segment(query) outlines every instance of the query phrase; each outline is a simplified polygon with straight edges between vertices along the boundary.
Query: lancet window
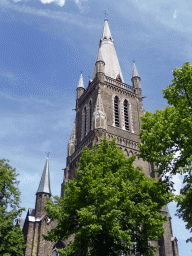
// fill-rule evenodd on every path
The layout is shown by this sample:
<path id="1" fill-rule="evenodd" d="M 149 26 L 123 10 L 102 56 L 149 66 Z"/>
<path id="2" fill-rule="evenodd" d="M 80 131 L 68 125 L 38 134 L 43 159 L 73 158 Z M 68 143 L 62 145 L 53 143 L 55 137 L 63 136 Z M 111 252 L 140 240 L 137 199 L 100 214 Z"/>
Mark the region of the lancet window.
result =
<path id="1" fill-rule="evenodd" d="M 124 102 L 124 116 L 125 126 L 125 130 L 129 130 L 129 122 L 128 107 L 128 102 L 126 99 Z"/>
<path id="2" fill-rule="evenodd" d="M 91 132 L 92 126 L 92 104 L 90 100 L 89 105 L 89 129 Z"/>
<path id="3" fill-rule="evenodd" d="M 87 127 L 87 110 L 85 106 L 84 111 L 84 137 L 86 135 Z"/>
<path id="4" fill-rule="evenodd" d="M 118 127 L 119 127 L 119 100 L 117 96 L 115 96 L 114 101 L 114 107 L 115 121 L 115 126 Z"/>

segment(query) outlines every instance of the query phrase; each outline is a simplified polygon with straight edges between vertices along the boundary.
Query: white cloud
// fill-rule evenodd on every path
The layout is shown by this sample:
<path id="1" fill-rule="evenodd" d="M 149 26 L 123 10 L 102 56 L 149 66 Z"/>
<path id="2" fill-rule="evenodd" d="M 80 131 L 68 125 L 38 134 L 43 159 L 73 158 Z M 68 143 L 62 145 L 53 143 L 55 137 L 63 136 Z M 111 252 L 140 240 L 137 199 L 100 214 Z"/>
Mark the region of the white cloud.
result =
<path id="1" fill-rule="evenodd" d="M 64 6 L 65 2 L 65 0 L 39 0 L 42 2 L 40 3 L 47 4 L 54 3 L 55 4 L 60 6 L 60 7 Z"/>
<path id="2" fill-rule="evenodd" d="M 0 6 L 1 6 L 15 10 L 16 10 L 22 13 L 30 14 L 38 16 L 42 16 L 48 18 L 57 20 L 79 26 L 85 28 L 85 27 L 90 29 L 91 28 L 101 29 L 100 25 L 96 24 L 92 18 L 82 17 L 82 15 L 76 14 L 67 13 L 67 12 L 52 11 L 48 9 L 42 10 L 44 9 L 39 9 L 25 5 L 18 5 L 8 0 L 1 0 L 0 2 Z M 82 8 L 82 5 L 77 2 L 78 7 L 81 11 L 85 9 L 86 8 Z M 65 0 L 57 0 L 57 3 L 61 5 Z M 53 1 L 51 0 L 47 0 L 48 1 Z M 55 0 L 54 0 L 55 4 L 56 2 Z M 47 1 L 45 0 L 43 0 L 43 1 Z"/>
<path id="3" fill-rule="evenodd" d="M 174 19 L 177 18 L 177 10 L 175 10 L 173 16 Z"/>
<path id="4" fill-rule="evenodd" d="M 38 0 L 43 4 L 55 4 L 61 7 L 63 7 L 65 4 L 66 0 Z M 81 9 L 81 3 L 83 0 L 81 1 L 79 0 L 74 0 L 78 7 Z M 26 0 L 11 0 L 15 3 L 25 1 L 26 3 Z M 85 1 L 87 0 L 84 0 Z"/>

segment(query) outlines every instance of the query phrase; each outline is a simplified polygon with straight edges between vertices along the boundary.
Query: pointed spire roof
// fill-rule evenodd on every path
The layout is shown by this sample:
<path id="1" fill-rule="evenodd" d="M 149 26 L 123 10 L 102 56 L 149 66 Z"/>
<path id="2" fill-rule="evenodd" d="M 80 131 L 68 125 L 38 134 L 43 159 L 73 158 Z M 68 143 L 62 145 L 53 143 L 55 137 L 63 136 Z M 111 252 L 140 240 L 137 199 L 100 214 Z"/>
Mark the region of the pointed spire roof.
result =
<path id="1" fill-rule="evenodd" d="M 49 158 L 48 155 L 46 161 L 45 165 L 41 178 L 40 183 L 38 188 L 37 193 L 47 193 L 51 194 L 50 184 L 50 180 L 49 165 Z"/>
<path id="2" fill-rule="evenodd" d="M 124 82 L 121 70 L 116 52 L 113 39 L 110 31 L 107 19 L 105 19 L 104 24 L 103 31 L 101 36 L 100 43 L 96 59 L 96 63 L 100 58 L 102 55 L 102 61 L 104 61 L 105 65 L 105 75 L 115 79 L 120 75 L 122 82 Z M 92 76 L 92 80 L 95 78 L 96 74 L 96 66 L 95 64 Z"/>
<path id="3" fill-rule="evenodd" d="M 136 66 L 134 61 L 133 63 L 133 67 L 132 78 L 135 77 L 139 77 L 138 70 L 137 72 Z"/>
<path id="4" fill-rule="evenodd" d="M 84 85 L 82 73 L 81 73 L 78 85 L 78 88 L 84 88 Z"/>
<path id="5" fill-rule="evenodd" d="M 103 32 L 102 33 L 101 40 L 107 39 L 111 38 L 112 39 L 111 33 L 109 28 L 108 21 L 105 17 L 104 23 Z"/>

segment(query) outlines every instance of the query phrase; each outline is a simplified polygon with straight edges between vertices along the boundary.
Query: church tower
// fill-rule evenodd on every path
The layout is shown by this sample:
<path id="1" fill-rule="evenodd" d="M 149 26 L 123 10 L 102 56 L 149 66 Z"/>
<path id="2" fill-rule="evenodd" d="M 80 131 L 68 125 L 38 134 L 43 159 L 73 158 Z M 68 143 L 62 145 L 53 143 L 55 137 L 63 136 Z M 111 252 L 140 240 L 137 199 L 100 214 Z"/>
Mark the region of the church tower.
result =
<path id="1" fill-rule="evenodd" d="M 62 184 L 61 195 L 64 196 L 63 183 L 67 182 L 75 176 L 76 162 L 80 160 L 80 155 L 84 147 L 87 146 L 92 149 L 95 142 L 100 143 L 105 136 L 110 141 L 116 136 L 116 142 L 119 147 L 123 149 L 124 153 L 128 157 L 138 152 L 139 134 L 141 130 L 140 120 L 140 116 L 144 114 L 144 110 L 142 102 L 142 94 L 140 82 L 141 80 L 134 62 L 131 81 L 133 85 L 129 85 L 124 82 L 122 73 L 116 52 L 113 39 L 109 27 L 107 18 L 105 19 L 95 63 L 93 70 L 92 77 L 86 89 L 84 88 L 83 77 L 81 74 L 77 89 L 76 106 L 76 116 L 71 136 L 68 145 L 68 150 L 67 163 L 64 172 L 64 180 Z M 157 256 L 179 256 L 177 244 L 177 239 L 173 237 L 171 221 L 167 205 L 162 210 L 162 214 L 168 216 L 168 220 L 165 224 L 165 235 L 157 242 L 150 242 L 155 246 L 161 246 L 156 253 Z M 133 165 L 142 167 L 145 174 L 154 178 L 156 177 L 152 171 L 153 165 L 137 157 Z"/>
<path id="2" fill-rule="evenodd" d="M 47 231 L 50 231 L 50 229 L 56 227 L 57 222 L 50 222 L 46 215 L 46 211 L 44 209 L 46 202 L 47 198 L 50 198 L 51 194 L 50 182 L 49 163 L 49 157 L 47 157 L 44 168 L 38 188 L 36 194 L 36 202 L 35 209 L 29 208 L 27 214 L 22 231 L 23 231 L 24 236 L 27 247 L 24 254 L 26 256 L 46 256 L 57 255 L 57 249 L 65 248 L 64 242 L 57 241 L 57 243 L 43 240 L 42 235 L 43 234 L 47 235 Z"/>

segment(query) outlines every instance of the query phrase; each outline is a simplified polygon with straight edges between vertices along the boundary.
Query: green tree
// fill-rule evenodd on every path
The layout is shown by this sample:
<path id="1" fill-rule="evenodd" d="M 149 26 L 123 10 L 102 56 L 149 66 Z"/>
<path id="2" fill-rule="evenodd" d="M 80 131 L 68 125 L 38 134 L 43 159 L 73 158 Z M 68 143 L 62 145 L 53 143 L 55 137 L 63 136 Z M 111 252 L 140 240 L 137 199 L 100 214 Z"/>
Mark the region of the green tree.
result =
<path id="1" fill-rule="evenodd" d="M 179 207 L 176 215 L 183 219 L 187 223 L 186 227 L 192 232 L 192 170 L 191 164 L 192 160 L 192 66 L 188 61 L 180 68 L 172 70 L 174 78 L 169 86 L 163 90 L 164 98 L 168 99 L 168 106 L 166 106 L 164 110 L 158 110 L 154 113 L 148 112 L 143 116 L 141 117 L 142 123 L 142 130 L 140 134 L 141 143 L 140 144 L 140 155 L 144 160 L 152 162 L 156 165 L 155 170 L 160 176 L 165 178 L 165 182 L 170 185 L 170 190 L 173 190 L 173 183 L 171 179 L 176 173 L 184 174 L 183 187 L 180 192 L 180 195 L 176 197 L 177 205 Z M 186 241 L 192 241 L 192 237 Z"/>
<path id="2" fill-rule="evenodd" d="M 24 255 L 23 250 L 27 247 L 24 243 L 24 238 L 21 230 L 19 225 L 16 225 L 16 222 L 19 216 L 21 216 L 22 211 L 26 208 L 19 208 L 20 198 L 19 200 L 20 193 L 17 187 L 18 183 L 16 178 L 18 175 L 14 169 L 8 164 L 8 160 L 2 159 L 0 162 L 0 255 L 7 256 L 17 256 Z"/>
<path id="3" fill-rule="evenodd" d="M 69 184 L 64 185 L 65 195 L 64 199 L 57 197 L 53 199 L 49 200 L 45 208 L 52 221 L 57 219 L 58 223 L 56 228 L 51 230 L 45 238 L 46 240 L 57 241 L 66 240 L 70 235 L 75 234 L 75 239 L 65 248 L 58 251 L 63 255 L 74 255 L 75 252 L 83 252 L 86 256 L 88 252 L 92 255 L 119 255 L 122 253 L 129 256 L 131 251 L 139 255 L 147 256 L 154 255 L 155 248 L 147 242 L 152 241 L 156 241 L 163 235 L 164 231 L 163 224 L 166 220 L 160 212 L 161 208 L 173 199 L 173 195 L 167 192 L 167 187 L 157 180 L 147 176 L 142 172 L 140 167 L 134 168 L 133 163 L 135 156 L 126 158 L 122 150 L 116 146 L 115 139 L 110 144 L 105 138 L 99 146 L 95 145 L 92 151 L 86 146 L 81 155 L 79 168 L 76 172 L 76 177 L 69 181 Z"/>

